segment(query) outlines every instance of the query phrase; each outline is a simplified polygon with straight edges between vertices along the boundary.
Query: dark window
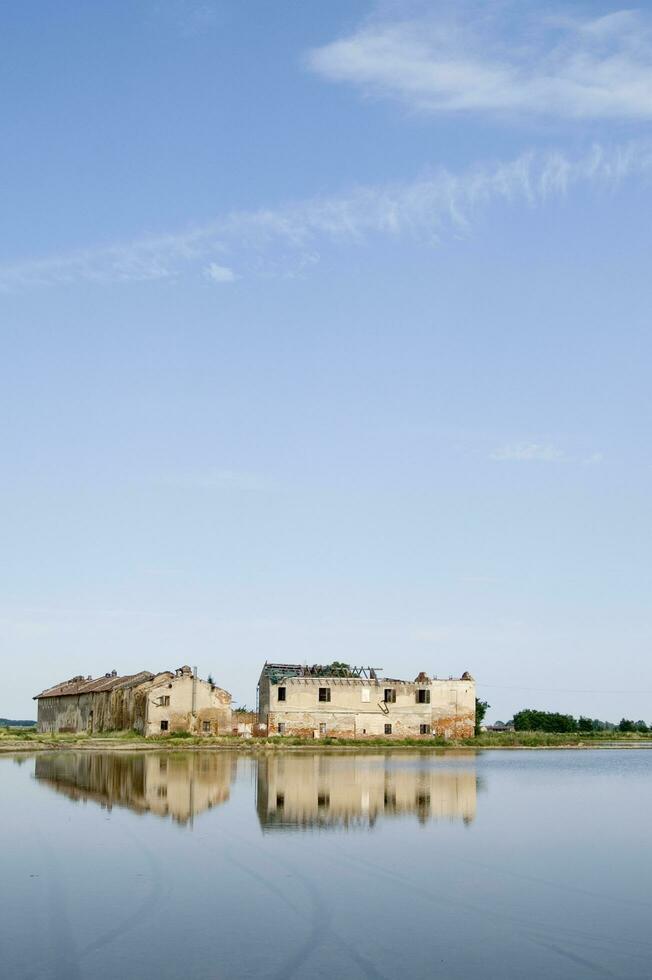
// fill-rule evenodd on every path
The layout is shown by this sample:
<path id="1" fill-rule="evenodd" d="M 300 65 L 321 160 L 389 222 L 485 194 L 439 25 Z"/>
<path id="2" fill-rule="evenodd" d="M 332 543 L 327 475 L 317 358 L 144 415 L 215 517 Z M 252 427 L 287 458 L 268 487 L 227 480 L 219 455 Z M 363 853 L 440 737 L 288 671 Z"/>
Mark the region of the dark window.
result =
<path id="1" fill-rule="evenodd" d="M 392 734 L 392 725 L 390 724 L 385 724 L 384 727 L 384 732 L 387 736 Z"/>
<path id="2" fill-rule="evenodd" d="M 423 704 L 430 703 L 430 689 L 418 689 L 416 697 L 417 703 Z"/>
<path id="3" fill-rule="evenodd" d="M 168 731 L 169 725 L 168 720 L 162 720 L 160 723 L 160 730 L 163 731 Z"/>
<path id="4" fill-rule="evenodd" d="M 421 724 L 420 727 L 420 734 L 425 735 L 430 734 L 430 726 L 427 724 Z"/>
<path id="5" fill-rule="evenodd" d="M 384 701 L 387 703 L 396 703 L 396 689 L 385 689 L 384 694 Z"/>
<path id="6" fill-rule="evenodd" d="M 284 687 L 279 687 L 278 690 L 278 702 L 282 702 L 286 701 L 286 688 Z"/>
<path id="7" fill-rule="evenodd" d="M 330 794 L 326 792 L 327 793 L 319 793 L 318 795 L 317 802 L 318 808 L 326 808 L 330 806 Z"/>
<path id="8" fill-rule="evenodd" d="M 285 723 L 279 722 L 278 725 L 278 734 L 281 735 L 285 734 Z"/>
<path id="9" fill-rule="evenodd" d="M 210 733 L 211 729 L 211 725 L 210 721 L 203 721 L 202 725 L 204 733 L 205 732 L 206 732 Z"/>
<path id="10" fill-rule="evenodd" d="M 331 689 L 326 687 L 319 687 L 319 702 L 330 702 L 331 698 Z"/>
<path id="11" fill-rule="evenodd" d="M 418 793 L 416 796 L 416 804 L 417 808 L 421 808 L 430 806 L 430 794 L 426 792 L 427 793 Z"/>
<path id="12" fill-rule="evenodd" d="M 160 702 L 161 706 L 169 706 L 170 704 L 170 695 L 166 695 L 161 697 Z"/>
<path id="13" fill-rule="evenodd" d="M 283 809 L 284 807 L 284 794 L 282 793 L 277 793 L 276 800 L 276 805 L 278 809 Z"/>

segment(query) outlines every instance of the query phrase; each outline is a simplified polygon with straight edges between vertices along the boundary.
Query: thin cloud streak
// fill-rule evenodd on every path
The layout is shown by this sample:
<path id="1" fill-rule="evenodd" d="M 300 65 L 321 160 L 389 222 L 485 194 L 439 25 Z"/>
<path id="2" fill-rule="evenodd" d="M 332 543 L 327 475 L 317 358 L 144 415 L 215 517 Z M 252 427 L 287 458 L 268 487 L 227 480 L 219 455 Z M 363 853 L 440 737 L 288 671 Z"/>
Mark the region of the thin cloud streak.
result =
<path id="1" fill-rule="evenodd" d="M 437 13 L 411 19 L 391 20 L 377 18 L 351 35 L 308 52 L 307 67 L 330 81 L 352 83 L 368 95 L 397 99 L 413 110 L 437 113 L 469 112 L 532 113 L 564 118 L 652 119 L 652 16 L 641 11 L 621 9 L 604 16 L 590 18 L 568 14 L 563 17 L 546 16 L 529 4 L 457 2 L 453 4 L 438 3 Z"/>
<path id="2" fill-rule="evenodd" d="M 585 457 L 570 455 L 552 444 L 529 442 L 530 443 L 509 444 L 496 449 L 488 455 L 490 460 L 500 462 L 544 462 L 549 463 L 553 462 L 580 463 L 584 466 L 598 466 L 604 462 L 604 454 L 600 452 L 594 452 Z"/>
<path id="3" fill-rule="evenodd" d="M 530 444 L 511 445 L 505 446 L 496 450 L 490 454 L 490 459 L 496 461 L 520 462 L 527 461 L 557 462 L 566 458 L 563 452 L 552 445 L 546 444 L 528 443 Z"/>
<path id="4" fill-rule="evenodd" d="M 98 284 L 173 281 L 188 275 L 220 282 L 251 276 L 275 275 L 288 277 L 317 261 L 316 247 L 320 244 L 359 245 L 374 236 L 411 239 L 431 246 L 448 236 L 466 235 L 479 211 L 497 203 L 536 205 L 561 197 L 580 184 L 613 189 L 626 179 L 652 174 L 652 142 L 634 141 L 610 147 L 595 145 L 583 155 L 572 157 L 560 151 L 524 153 L 511 161 L 470 169 L 457 174 L 441 168 L 412 181 L 358 187 L 345 194 L 306 200 L 274 208 L 234 213 L 180 232 L 138 238 L 132 241 L 0 266 L 0 291 L 80 283 Z M 240 272 L 232 272 L 232 256 Z M 231 265 L 223 265 L 227 254 Z"/>

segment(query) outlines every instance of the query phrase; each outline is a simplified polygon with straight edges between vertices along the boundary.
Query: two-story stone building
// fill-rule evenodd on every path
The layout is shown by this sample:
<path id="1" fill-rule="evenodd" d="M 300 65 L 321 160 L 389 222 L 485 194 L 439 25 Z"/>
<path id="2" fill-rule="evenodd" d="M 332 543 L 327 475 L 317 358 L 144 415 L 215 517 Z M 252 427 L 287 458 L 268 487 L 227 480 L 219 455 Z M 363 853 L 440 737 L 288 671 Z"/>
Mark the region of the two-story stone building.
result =
<path id="1" fill-rule="evenodd" d="M 258 683 L 258 705 L 259 723 L 266 725 L 269 735 L 291 735 L 316 738 L 330 736 L 353 738 L 376 737 L 400 738 L 435 735 L 447 738 L 464 738 L 473 736 L 475 725 L 475 681 L 467 671 L 458 679 L 438 679 L 421 672 L 414 681 L 378 677 L 378 669 L 349 667 L 344 665 L 309 666 L 265 663 Z"/>

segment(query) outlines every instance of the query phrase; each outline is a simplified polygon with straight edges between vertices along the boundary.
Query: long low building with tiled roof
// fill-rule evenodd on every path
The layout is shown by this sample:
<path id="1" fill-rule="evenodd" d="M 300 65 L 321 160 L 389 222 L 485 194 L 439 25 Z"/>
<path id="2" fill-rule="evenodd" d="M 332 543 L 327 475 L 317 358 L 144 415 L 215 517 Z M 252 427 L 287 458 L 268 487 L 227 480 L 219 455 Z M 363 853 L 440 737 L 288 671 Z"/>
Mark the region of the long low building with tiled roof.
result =
<path id="1" fill-rule="evenodd" d="M 118 676 L 116 670 L 97 678 L 87 677 L 80 675 L 56 685 L 36 695 L 34 699 L 41 699 L 84 694 L 109 692 L 121 687 L 130 687 L 152 679 L 154 675 L 148 671 L 142 671 L 137 674 Z"/>
<path id="2" fill-rule="evenodd" d="M 231 696 L 212 682 L 202 680 L 186 665 L 174 671 L 152 672 L 144 670 L 134 674 L 120 675 L 115 670 L 97 678 L 79 675 L 50 687 L 34 697 L 38 704 L 38 731 L 46 733 L 89 733 L 134 730 L 145 735 L 185 732 L 206 735 L 231 732 Z"/>

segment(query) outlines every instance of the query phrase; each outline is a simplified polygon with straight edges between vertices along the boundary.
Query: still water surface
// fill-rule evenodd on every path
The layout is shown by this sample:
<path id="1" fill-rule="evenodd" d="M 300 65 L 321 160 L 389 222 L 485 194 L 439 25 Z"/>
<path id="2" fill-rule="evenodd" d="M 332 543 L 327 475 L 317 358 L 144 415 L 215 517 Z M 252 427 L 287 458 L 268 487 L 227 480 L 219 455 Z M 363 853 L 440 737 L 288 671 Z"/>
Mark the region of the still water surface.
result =
<path id="1" fill-rule="evenodd" d="M 272 978 L 421 978 L 521 980 L 525 978 L 652 978 L 652 751 L 650 750 L 442 753 L 277 753 L 258 757 L 225 753 L 58 753 L 0 758 L 0 975 L 20 980 L 146 980 Z"/>

